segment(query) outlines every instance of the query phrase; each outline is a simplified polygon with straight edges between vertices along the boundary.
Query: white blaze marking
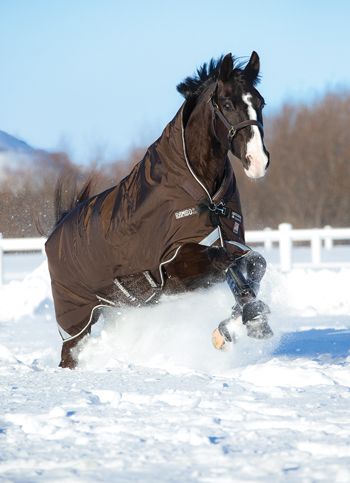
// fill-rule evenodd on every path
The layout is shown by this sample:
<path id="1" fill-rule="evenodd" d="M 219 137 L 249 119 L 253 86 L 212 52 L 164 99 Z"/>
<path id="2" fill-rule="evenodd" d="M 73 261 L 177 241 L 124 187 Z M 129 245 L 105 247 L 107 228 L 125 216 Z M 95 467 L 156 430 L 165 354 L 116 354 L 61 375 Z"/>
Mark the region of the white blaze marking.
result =
<path id="1" fill-rule="evenodd" d="M 252 178 L 259 178 L 264 176 L 266 168 L 268 162 L 268 158 L 264 151 L 262 139 L 260 131 L 258 126 L 250 126 L 253 131 L 253 137 L 248 141 L 246 149 L 246 153 L 250 158 L 250 165 L 246 172 L 247 175 Z M 251 102 L 252 98 L 251 94 L 247 93 L 242 96 L 243 101 L 248 107 L 248 115 L 250 120 L 257 120 L 257 114 Z"/>

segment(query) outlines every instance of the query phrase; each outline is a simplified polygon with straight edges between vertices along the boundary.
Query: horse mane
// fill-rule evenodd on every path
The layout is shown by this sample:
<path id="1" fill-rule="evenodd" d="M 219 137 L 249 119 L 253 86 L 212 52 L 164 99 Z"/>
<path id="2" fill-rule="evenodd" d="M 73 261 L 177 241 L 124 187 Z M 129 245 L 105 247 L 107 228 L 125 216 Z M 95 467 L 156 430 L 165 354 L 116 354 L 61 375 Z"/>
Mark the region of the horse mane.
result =
<path id="1" fill-rule="evenodd" d="M 217 80 L 224 55 L 222 55 L 217 59 L 212 59 L 207 63 L 205 63 L 197 69 L 195 75 L 186 77 L 183 82 L 179 83 L 177 86 L 177 90 L 186 100 L 192 97 L 198 97 L 206 88 L 210 83 Z M 242 73 L 245 62 L 232 56 L 233 64 L 233 69 L 237 74 Z M 256 85 L 259 81 L 259 76 L 253 84 Z"/>

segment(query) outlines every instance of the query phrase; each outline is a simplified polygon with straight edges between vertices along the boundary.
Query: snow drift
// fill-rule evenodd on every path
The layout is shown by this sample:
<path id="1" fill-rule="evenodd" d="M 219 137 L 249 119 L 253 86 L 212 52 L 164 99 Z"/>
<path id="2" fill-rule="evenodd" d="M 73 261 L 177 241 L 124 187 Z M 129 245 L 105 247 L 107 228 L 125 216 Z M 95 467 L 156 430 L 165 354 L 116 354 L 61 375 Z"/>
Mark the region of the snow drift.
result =
<path id="1" fill-rule="evenodd" d="M 233 297 L 225 285 L 217 285 L 209 290 L 178 296 L 166 297 L 154 308 L 130 309 L 112 313 L 94 327 L 94 336 L 83 344 L 79 367 L 76 371 L 58 369 L 60 342 L 56 327 L 46 263 L 22 280 L 0 286 L 0 479 L 7 481 L 67 481 L 71 482 L 122 481 L 164 482 L 291 481 L 349 481 L 350 399 L 350 301 L 346 293 L 350 282 L 350 270 L 330 271 L 296 270 L 284 275 L 271 268 L 262 285 L 262 296 L 272 308 L 271 324 L 276 336 L 270 341 L 250 341 L 241 327 L 239 342 L 230 353 L 218 353 L 210 345 L 211 330 L 230 312 Z"/>

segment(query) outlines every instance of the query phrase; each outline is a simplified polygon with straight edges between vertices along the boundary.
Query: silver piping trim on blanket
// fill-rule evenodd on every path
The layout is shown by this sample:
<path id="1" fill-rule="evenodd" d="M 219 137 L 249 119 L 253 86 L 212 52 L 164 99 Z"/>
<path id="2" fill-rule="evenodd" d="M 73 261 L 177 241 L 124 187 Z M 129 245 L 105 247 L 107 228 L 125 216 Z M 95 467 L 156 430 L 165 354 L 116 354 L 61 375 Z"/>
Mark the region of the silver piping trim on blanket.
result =
<path id="1" fill-rule="evenodd" d="M 183 150 L 185 161 L 188 169 L 193 177 L 206 193 L 209 199 L 210 203 L 213 203 L 213 199 L 215 199 L 220 192 L 226 180 L 225 176 L 219 188 L 216 192 L 212 197 L 209 192 L 205 186 L 198 177 L 193 170 L 188 158 L 186 149 L 185 136 L 185 131 L 183 123 L 183 111 L 181 111 L 181 131 Z M 220 238 L 220 242 L 222 247 L 224 247 L 224 242 L 220 226 L 218 226 L 219 237 L 216 239 Z M 212 246 L 212 243 L 209 245 L 208 246 Z M 204 243 L 199 243 L 202 244 Z"/>
<path id="2" fill-rule="evenodd" d="M 164 276 L 162 270 L 163 266 L 168 263 L 169 263 L 175 259 L 182 245 L 181 245 L 179 246 L 178 246 L 174 254 L 170 259 L 166 260 L 159 265 L 159 271 L 161 279 L 161 287 L 162 289 L 165 283 Z"/>
<path id="3" fill-rule="evenodd" d="M 193 170 L 188 158 L 186 149 L 185 134 L 185 130 L 183 124 L 183 109 L 181 112 L 181 131 L 183 150 L 185 160 L 187 167 L 189 170 L 191 174 L 198 184 L 200 185 L 207 195 L 211 203 L 212 203 L 215 198 L 219 195 L 226 180 L 225 176 L 219 188 L 213 196 L 211 196 L 208 190 L 205 186 L 197 176 Z"/>
<path id="4" fill-rule="evenodd" d="M 91 311 L 89 320 L 85 327 L 78 333 L 73 336 L 71 336 L 62 328 L 58 325 L 58 330 L 61 337 L 63 341 L 63 343 L 70 341 L 78 337 L 90 326 L 92 319 L 95 310 L 103 307 L 107 307 L 107 305 L 103 304 L 99 304 L 94 307 Z M 65 339 L 64 336 L 69 336 Z"/>

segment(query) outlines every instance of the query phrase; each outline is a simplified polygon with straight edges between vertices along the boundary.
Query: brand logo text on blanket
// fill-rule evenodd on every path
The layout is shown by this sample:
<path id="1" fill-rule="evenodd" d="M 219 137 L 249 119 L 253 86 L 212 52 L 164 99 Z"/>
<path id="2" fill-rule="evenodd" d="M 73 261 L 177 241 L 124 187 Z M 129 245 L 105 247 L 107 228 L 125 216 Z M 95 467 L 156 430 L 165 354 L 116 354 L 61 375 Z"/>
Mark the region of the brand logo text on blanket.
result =
<path id="1" fill-rule="evenodd" d="M 175 218 L 178 219 L 179 219 L 197 214 L 198 212 L 197 208 L 195 207 L 191 208 L 175 212 Z"/>

